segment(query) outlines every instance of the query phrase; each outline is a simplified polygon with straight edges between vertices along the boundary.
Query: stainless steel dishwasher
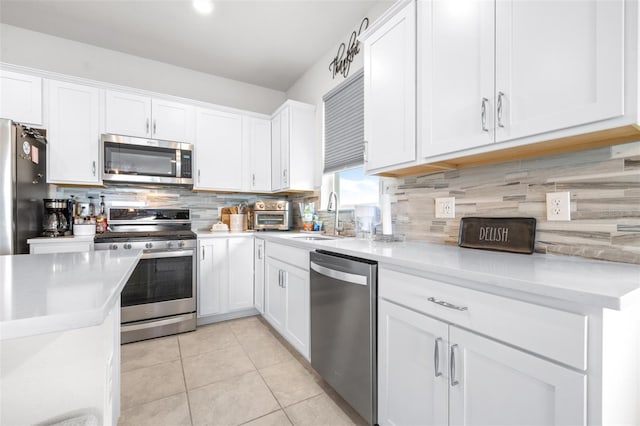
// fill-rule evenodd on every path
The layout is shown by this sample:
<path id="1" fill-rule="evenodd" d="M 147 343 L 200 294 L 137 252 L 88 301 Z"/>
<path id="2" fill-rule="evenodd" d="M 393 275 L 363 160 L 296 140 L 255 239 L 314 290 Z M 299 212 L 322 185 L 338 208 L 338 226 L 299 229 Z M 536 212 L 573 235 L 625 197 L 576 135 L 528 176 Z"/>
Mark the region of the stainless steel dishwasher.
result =
<path id="1" fill-rule="evenodd" d="M 376 351 L 377 315 L 377 262 L 321 250 L 310 253 L 311 347 L 311 365 L 361 416 L 371 424 L 377 424 L 377 355 Z"/>

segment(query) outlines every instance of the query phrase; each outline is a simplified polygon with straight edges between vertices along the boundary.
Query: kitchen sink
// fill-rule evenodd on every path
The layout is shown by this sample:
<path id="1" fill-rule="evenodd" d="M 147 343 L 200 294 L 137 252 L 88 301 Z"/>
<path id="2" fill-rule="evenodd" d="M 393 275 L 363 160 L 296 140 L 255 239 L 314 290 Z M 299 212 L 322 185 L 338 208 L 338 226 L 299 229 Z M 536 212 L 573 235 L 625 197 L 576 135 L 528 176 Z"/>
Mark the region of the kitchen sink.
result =
<path id="1" fill-rule="evenodd" d="M 332 240 L 337 239 L 337 237 L 325 236 L 305 235 L 301 235 L 303 236 L 299 236 L 291 237 L 297 239 L 301 239 L 310 241 L 319 240 Z"/>

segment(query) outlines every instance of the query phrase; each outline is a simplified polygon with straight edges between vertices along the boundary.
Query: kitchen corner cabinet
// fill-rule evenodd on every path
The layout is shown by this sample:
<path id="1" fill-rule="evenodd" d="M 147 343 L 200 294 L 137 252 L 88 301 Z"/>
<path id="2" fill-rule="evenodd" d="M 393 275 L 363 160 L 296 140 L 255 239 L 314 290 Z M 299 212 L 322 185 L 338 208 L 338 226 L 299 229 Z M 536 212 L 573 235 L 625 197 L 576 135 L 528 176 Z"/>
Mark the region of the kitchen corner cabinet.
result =
<path id="1" fill-rule="evenodd" d="M 309 254 L 307 250 L 300 249 L 268 242 L 266 248 L 265 273 L 265 299 L 264 318 L 295 348 L 307 359 L 309 359 L 310 325 L 310 286 L 308 265 L 309 261 Z M 305 269 L 293 265 L 307 265 Z"/>
<path id="2" fill-rule="evenodd" d="M 101 183 L 99 145 L 101 130 L 101 101 L 102 91 L 94 87 L 52 80 L 47 80 L 46 84 L 48 115 L 47 136 L 48 143 L 47 162 L 47 183 L 94 185 Z"/>
<path id="3" fill-rule="evenodd" d="M 479 292 L 382 268 L 379 274 L 379 324 L 378 328 L 379 380 L 379 421 L 381 425 L 396 424 L 521 424 L 552 425 L 561 424 L 586 425 L 587 399 L 587 316 Z"/>
<path id="4" fill-rule="evenodd" d="M 194 190 L 242 191 L 243 179 L 243 131 L 242 116 L 238 114 L 219 111 L 209 109 L 197 108 L 196 113 L 195 162 Z"/>
<path id="5" fill-rule="evenodd" d="M 107 90 L 105 97 L 105 125 L 106 133 L 110 133 L 129 136 L 191 143 L 193 138 L 193 120 L 194 108 L 186 104 L 129 93 Z"/>
<path id="6" fill-rule="evenodd" d="M 315 180 L 314 175 L 314 144 L 315 106 L 289 100 L 278 109 L 272 117 L 271 126 L 271 188 L 272 192 L 283 191 L 309 191 L 314 189 Z"/>
<path id="7" fill-rule="evenodd" d="M 253 296 L 254 292 L 253 283 L 254 276 L 253 269 L 253 238 L 249 237 L 216 237 L 198 239 L 198 301 L 197 314 L 198 318 L 227 313 L 253 308 L 254 303 Z"/>
<path id="8" fill-rule="evenodd" d="M 551 2 L 493 1 L 467 2 L 463 11 L 458 4 L 444 0 L 418 1 L 418 26 L 419 136 L 422 156 L 427 158 L 475 147 L 540 135 L 537 139 L 554 139 L 554 131 L 624 116 L 624 53 L 625 3 L 621 0 L 602 1 L 598 0 Z"/>
<path id="9" fill-rule="evenodd" d="M 364 81 L 365 115 L 364 119 L 365 149 L 365 168 L 367 173 L 375 173 L 390 167 L 412 162 L 416 159 L 416 142 L 415 127 L 416 111 L 415 106 L 416 94 L 416 53 L 416 17 L 415 12 L 416 6 L 414 2 L 398 2 L 361 37 L 364 43 Z"/>
<path id="10" fill-rule="evenodd" d="M 42 78 L 9 71 L 0 70 L 0 118 L 10 119 L 17 122 L 39 126 L 43 125 L 42 114 Z"/>
<path id="11" fill-rule="evenodd" d="M 246 183 L 243 186 L 244 190 L 251 192 L 271 192 L 271 120 L 262 118 L 246 116 L 243 123 L 244 129 L 244 146 L 246 150 L 244 154 L 244 162 L 247 166 L 245 176 Z"/>
<path id="12" fill-rule="evenodd" d="M 262 314 L 264 314 L 265 288 L 265 241 L 261 239 L 256 238 L 254 244 L 254 288 L 254 307 Z"/>

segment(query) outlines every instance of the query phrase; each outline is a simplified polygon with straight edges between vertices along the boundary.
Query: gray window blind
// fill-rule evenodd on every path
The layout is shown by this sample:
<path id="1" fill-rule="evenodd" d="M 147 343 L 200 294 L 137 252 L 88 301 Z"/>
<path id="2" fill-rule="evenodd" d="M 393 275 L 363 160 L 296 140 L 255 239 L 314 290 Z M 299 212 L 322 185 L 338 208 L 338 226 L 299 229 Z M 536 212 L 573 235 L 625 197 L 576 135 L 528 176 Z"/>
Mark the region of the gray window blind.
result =
<path id="1" fill-rule="evenodd" d="M 327 173 L 358 166 L 364 163 L 364 72 L 360 70 L 324 96 L 324 172 Z"/>

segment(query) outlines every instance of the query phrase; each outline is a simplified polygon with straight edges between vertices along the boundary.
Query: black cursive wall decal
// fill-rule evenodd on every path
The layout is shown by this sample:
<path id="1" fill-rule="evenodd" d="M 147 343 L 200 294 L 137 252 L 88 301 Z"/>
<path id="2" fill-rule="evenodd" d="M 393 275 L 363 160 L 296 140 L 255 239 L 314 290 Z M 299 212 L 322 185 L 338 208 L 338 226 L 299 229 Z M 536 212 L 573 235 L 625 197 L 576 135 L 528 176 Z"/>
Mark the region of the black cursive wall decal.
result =
<path id="1" fill-rule="evenodd" d="M 332 78 L 335 78 L 337 74 L 342 74 L 345 79 L 348 76 L 351 63 L 353 62 L 354 58 L 360 51 L 360 42 L 356 39 L 364 29 L 365 31 L 368 27 L 369 21 L 367 17 L 364 17 L 357 32 L 353 31 L 350 37 L 348 44 L 341 43 L 335 56 L 329 65 L 329 69 L 332 73 Z"/>

